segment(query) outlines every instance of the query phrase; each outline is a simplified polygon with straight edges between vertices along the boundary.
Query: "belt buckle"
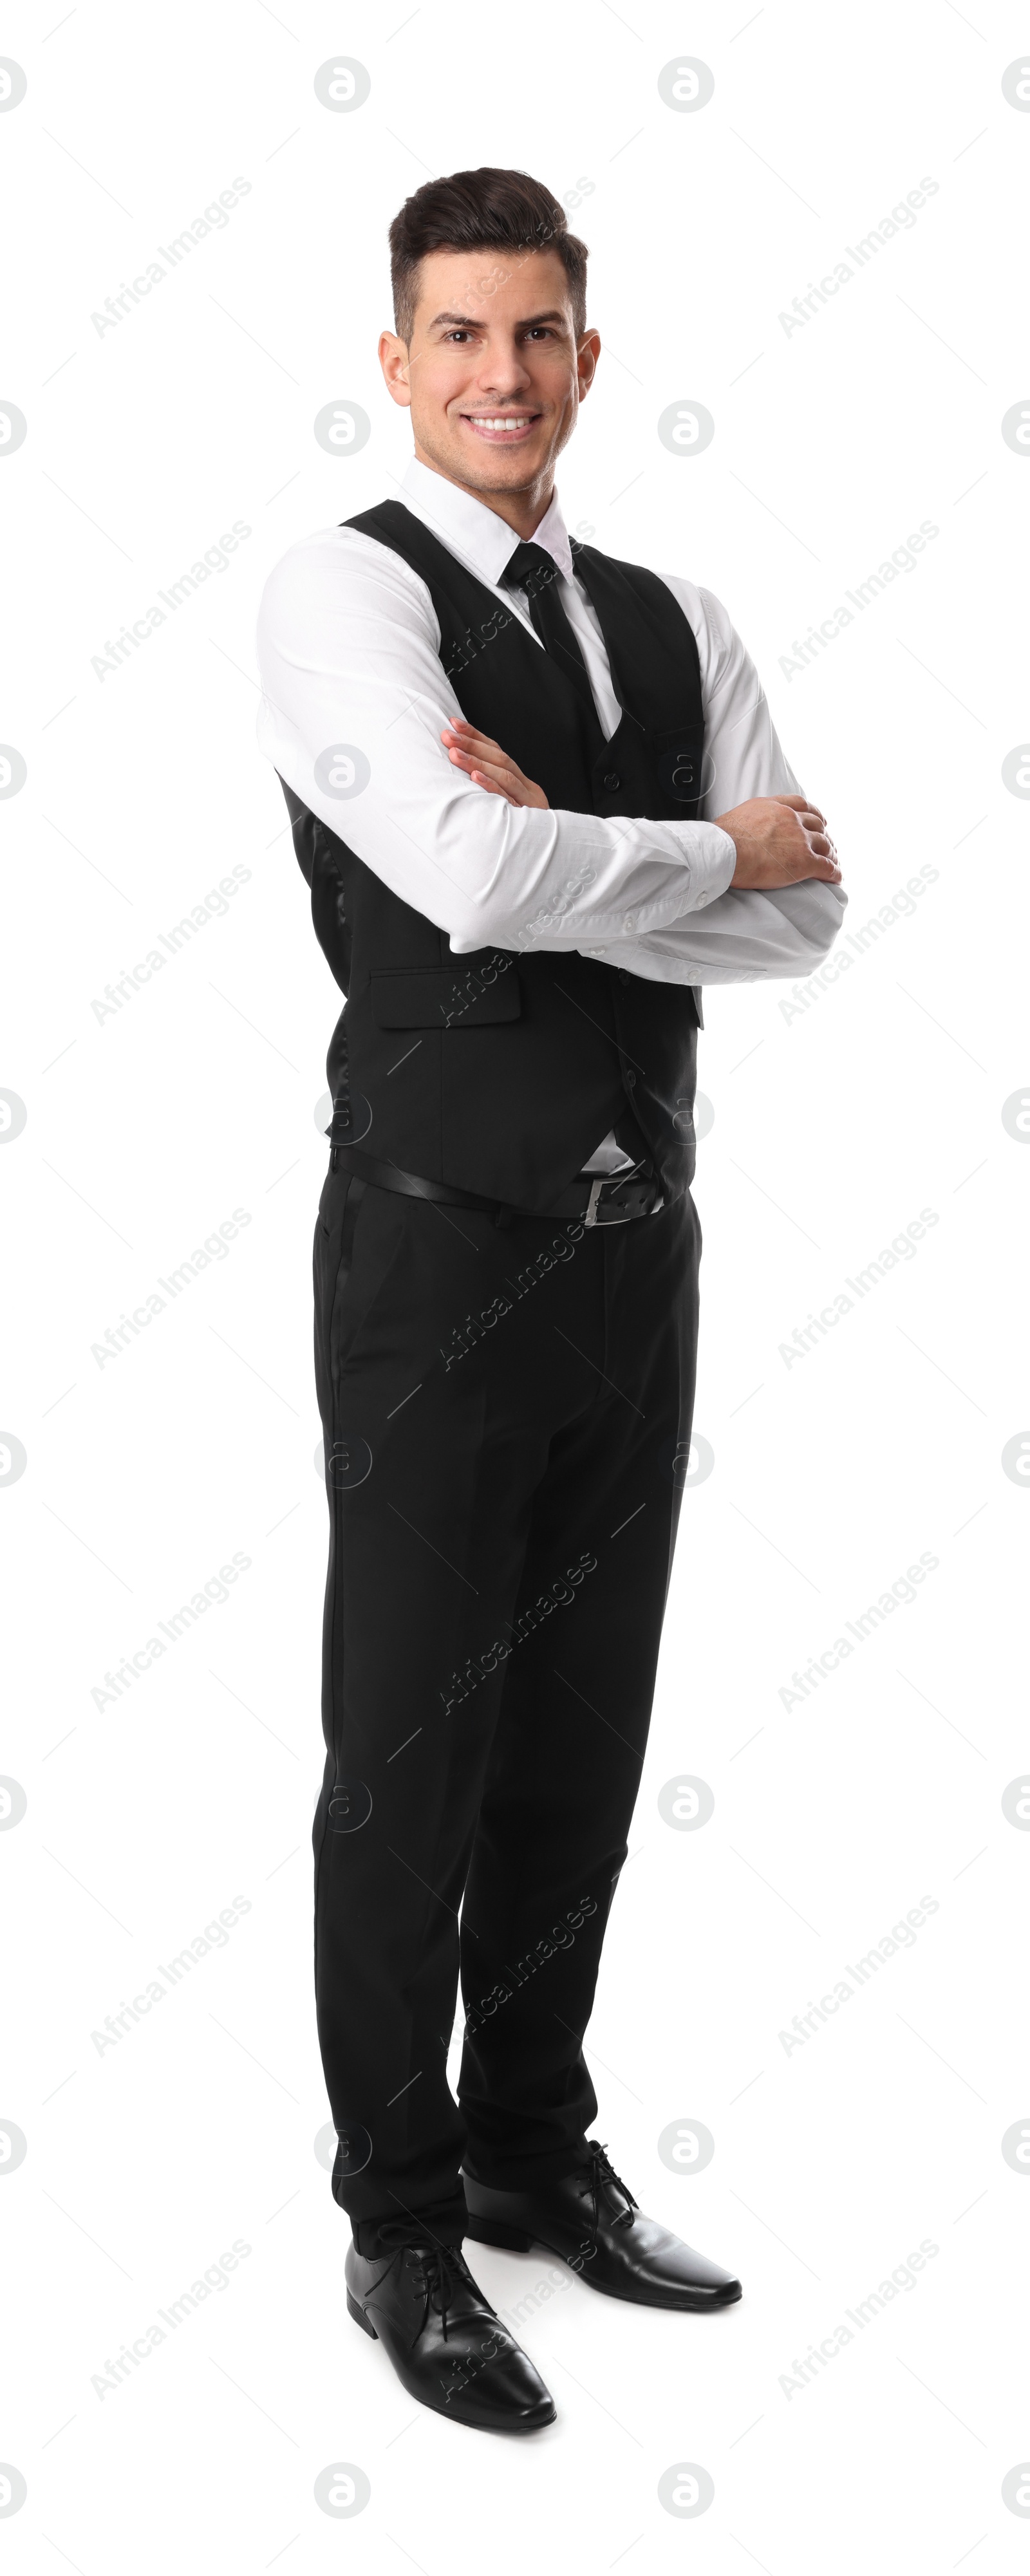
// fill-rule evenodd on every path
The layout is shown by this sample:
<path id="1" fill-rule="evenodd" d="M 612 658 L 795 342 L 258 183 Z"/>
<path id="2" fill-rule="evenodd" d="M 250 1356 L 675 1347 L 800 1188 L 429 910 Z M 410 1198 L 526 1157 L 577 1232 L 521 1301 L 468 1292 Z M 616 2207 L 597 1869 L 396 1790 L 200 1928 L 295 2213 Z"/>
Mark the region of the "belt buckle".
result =
<path id="1" fill-rule="evenodd" d="M 588 1205 L 584 1220 L 586 1226 L 613 1225 L 632 1221 L 632 1209 L 616 1208 L 605 1201 L 603 1212 L 599 1213 L 601 1194 L 606 1182 L 616 1183 L 624 1176 L 617 1174 L 600 1174 L 592 1180 Z"/>

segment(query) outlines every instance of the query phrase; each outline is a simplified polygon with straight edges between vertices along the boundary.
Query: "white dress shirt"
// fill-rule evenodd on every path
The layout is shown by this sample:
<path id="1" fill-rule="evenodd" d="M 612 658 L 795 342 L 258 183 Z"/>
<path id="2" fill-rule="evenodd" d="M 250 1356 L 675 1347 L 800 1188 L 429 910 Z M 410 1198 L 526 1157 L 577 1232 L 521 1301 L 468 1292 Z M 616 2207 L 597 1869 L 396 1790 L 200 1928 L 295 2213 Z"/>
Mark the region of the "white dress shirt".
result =
<path id="1" fill-rule="evenodd" d="M 259 746 L 292 789 L 400 898 L 446 931 L 455 954 L 493 946 L 519 951 L 573 949 L 649 980 L 697 985 L 809 975 L 825 956 L 841 926 L 846 900 L 841 888 L 813 880 L 770 893 L 728 888 L 737 858 L 732 840 L 711 820 L 664 822 L 515 807 L 478 787 L 452 765 L 439 734 L 463 710 L 440 660 L 440 632 L 428 586 L 394 550 L 344 525 L 295 542 L 270 575 L 259 608 L 257 646 L 263 693 L 258 719 Z M 754 666 L 718 599 L 678 575 L 662 575 L 693 630 L 699 652 L 705 736 L 703 813 L 726 812 L 751 797 L 801 791 L 782 753 Z M 499 578 L 520 539 L 498 514 L 440 474 L 412 459 L 397 495 L 540 645 L 522 592 L 502 589 Z M 533 536 L 559 568 L 562 602 L 580 645 L 606 740 L 621 720 L 599 622 L 576 573 L 556 494 Z M 320 755 L 339 744 L 365 754 L 368 783 L 344 800 L 315 776 Z M 614 1169 L 626 1161 L 610 1136 L 585 1168 Z"/>

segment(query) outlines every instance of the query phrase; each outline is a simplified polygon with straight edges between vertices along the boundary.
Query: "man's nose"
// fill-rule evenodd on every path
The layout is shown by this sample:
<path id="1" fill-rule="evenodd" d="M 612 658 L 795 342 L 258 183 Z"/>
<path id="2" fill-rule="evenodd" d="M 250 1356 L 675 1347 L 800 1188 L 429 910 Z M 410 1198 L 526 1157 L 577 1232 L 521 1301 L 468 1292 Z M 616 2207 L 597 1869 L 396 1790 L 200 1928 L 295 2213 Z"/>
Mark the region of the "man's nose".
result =
<path id="1" fill-rule="evenodd" d="M 493 398 L 524 393 L 530 381 L 530 372 L 522 355 L 516 346 L 499 349 L 492 347 L 486 355 L 477 375 L 477 381 L 481 389 Z"/>

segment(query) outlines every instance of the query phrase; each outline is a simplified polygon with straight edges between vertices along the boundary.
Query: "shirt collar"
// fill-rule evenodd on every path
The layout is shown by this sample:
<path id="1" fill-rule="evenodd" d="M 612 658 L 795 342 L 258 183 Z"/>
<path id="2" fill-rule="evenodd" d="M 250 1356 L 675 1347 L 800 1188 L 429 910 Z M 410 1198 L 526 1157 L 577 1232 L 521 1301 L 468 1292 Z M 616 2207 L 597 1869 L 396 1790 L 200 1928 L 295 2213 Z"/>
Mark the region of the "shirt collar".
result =
<path id="1" fill-rule="evenodd" d="M 502 574 L 520 539 L 497 513 L 445 477 L 413 457 L 398 490 L 403 503 L 478 577 L 493 587 L 499 587 Z M 545 549 L 566 579 L 573 576 L 573 559 L 565 522 L 555 493 L 531 541 Z"/>

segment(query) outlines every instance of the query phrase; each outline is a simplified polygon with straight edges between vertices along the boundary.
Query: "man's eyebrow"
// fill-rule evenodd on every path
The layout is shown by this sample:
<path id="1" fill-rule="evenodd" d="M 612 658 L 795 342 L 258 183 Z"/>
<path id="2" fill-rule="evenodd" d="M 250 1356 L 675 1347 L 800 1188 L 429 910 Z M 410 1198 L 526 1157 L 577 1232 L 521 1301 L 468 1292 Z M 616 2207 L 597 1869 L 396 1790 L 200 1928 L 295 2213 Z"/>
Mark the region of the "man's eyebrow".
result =
<path id="1" fill-rule="evenodd" d="M 446 311 L 436 315 L 426 327 L 430 330 L 443 326 L 475 328 L 488 316 L 472 316 Z M 567 318 L 564 312 L 557 308 L 522 318 L 514 327 L 518 329 L 536 327 L 546 322 L 563 323 Z"/>

